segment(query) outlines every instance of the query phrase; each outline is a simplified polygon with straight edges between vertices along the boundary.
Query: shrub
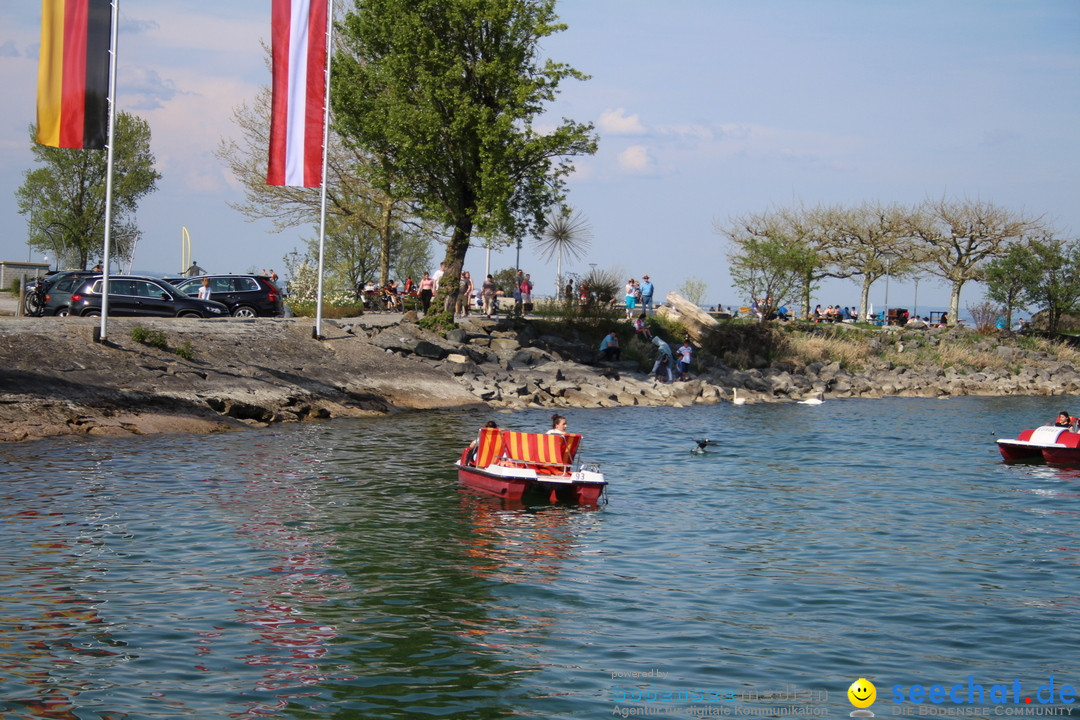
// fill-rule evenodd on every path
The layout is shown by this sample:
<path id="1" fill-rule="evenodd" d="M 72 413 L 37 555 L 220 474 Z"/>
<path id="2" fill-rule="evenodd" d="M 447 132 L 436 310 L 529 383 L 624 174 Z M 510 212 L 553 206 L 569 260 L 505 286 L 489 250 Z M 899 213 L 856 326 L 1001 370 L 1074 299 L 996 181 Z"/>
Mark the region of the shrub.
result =
<path id="1" fill-rule="evenodd" d="M 323 300 L 322 317 L 332 319 L 361 316 L 364 311 L 363 303 L 355 300 L 332 302 L 327 298 Z M 315 317 L 317 304 L 313 301 L 302 301 L 287 297 L 286 303 L 293 314 L 298 317 Z"/>
<path id="2" fill-rule="evenodd" d="M 182 345 L 181 345 L 174 350 L 175 354 L 185 360 L 191 360 L 194 356 L 194 351 L 189 340 L 185 340 Z"/>
<path id="3" fill-rule="evenodd" d="M 433 331 L 442 334 L 449 330 L 457 327 L 452 313 L 440 312 L 442 313 L 430 313 L 424 316 L 418 323 L 421 328 Z"/>
<path id="4" fill-rule="evenodd" d="M 136 326 L 130 331 L 130 336 L 134 341 L 163 350 L 169 350 L 168 346 L 167 337 L 163 331 L 157 330 L 151 330 L 143 326 Z"/>

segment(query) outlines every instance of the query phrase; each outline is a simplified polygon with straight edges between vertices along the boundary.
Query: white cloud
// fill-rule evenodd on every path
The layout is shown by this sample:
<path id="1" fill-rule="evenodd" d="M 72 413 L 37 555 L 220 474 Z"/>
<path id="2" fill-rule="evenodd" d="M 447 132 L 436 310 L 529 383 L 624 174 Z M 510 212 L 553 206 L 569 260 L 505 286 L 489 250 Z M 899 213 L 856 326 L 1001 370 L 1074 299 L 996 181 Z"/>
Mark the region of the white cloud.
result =
<path id="1" fill-rule="evenodd" d="M 627 116 L 625 108 L 619 108 L 615 110 L 607 110 L 601 113 L 597 124 L 600 132 L 615 135 L 641 135 L 646 134 L 647 130 L 641 122 L 637 114 Z"/>
<path id="2" fill-rule="evenodd" d="M 620 168 L 628 173 L 639 174 L 647 174 L 653 172 L 658 168 L 655 160 L 652 156 L 650 151 L 645 145 L 634 145 L 627 148 L 618 155 L 618 163 Z"/>

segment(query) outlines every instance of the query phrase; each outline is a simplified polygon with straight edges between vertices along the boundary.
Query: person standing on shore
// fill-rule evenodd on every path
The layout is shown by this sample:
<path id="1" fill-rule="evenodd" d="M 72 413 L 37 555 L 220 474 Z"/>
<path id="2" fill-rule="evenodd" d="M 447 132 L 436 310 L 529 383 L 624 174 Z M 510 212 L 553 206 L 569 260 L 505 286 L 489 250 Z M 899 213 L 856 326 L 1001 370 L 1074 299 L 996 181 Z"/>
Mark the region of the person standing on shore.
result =
<path id="1" fill-rule="evenodd" d="M 641 303 L 642 309 L 647 315 L 651 313 L 653 306 L 654 287 L 650 280 L 649 275 L 645 274 L 642 278 L 642 283 L 640 284 L 641 298 Z"/>
<path id="2" fill-rule="evenodd" d="M 521 291 L 524 313 L 531 313 L 533 309 L 532 297 L 531 295 L 533 287 L 531 280 L 531 276 L 528 274 L 524 274 L 524 279 L 521 284 Z"/>
<path id="3" fill-rule="evenodd" d="M 425 316 L 428 312 L 433 294 L 434 282 L 429 273 L 425 272 L 420 284 L 420 292 L 421 304 Z"/>
<path id="4" fill-rule="evenodd" d="M 497 288 L 492 275 L 488 274 L 482 286 L 483 312 L 487 318 L 491 318 L 493 311 L 496 296 Z"/>

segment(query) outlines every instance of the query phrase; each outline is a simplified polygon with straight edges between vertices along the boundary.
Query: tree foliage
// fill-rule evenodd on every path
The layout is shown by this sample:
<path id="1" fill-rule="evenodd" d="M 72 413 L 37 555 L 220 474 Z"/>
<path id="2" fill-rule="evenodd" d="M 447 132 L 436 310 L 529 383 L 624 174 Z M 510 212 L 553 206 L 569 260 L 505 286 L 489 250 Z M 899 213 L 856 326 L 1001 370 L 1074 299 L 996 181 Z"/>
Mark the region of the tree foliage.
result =
<path id="1" fill-rule="evenodd" d="M 986 294 L 989 299 L 1001 305 L 1005 313 L 1007 327 L 1012 327 L 1013 310 L 1025 308 L 1030 295 L 1030 289 L 1036 287 L 1042 280 L 1044 272 L 1040 265 L 1040 258 L 1029 243 L 1019 243 L 1010 247 L 1006 253 L 993 259 L 984 265 L 982 278 L 987 288 Z"/>
<path id="2" fill-rule="evenodd" d="M 1029 244 L 1040 276 L 1026 289 L 1025 299 L 1031 306 L 1042 308 L 1046 315 L 1048 331 L 1057 332 L 1062 314 L 1075 309 L 1080 301 L 1080 242 L 1067 242 L 1051 237 L 1045 237 L 1031 240 Z"/>
<path id="3" fill-rule="evenodd" d="M 35 128 L 31 125 L 29 134 L 36 167 L 25 172 L 23 183 L 16 192 L 19 213 L 27 216 L 28 242 L 32 248 L 56 256 L 58 267 L 82 269 L 103 259 L 106 203 L 107 154 L 98 150 L 60 149 L 35 143 Z M 150 147 L 151 131 L 146 120 L 121 111 L 116 118 L 114 155 L 112 228 L 110 236 L 112 259 L 130 261 L 141 234 L 135 216 L 140 199 L 153 191 L 161 176 L 154 167 L 156 161 Z"/>
<path id="4" fill-rule="evenodd" d="M 554 12 L 554 0 L 360 0 L 342 22 L 342 50 L 335 55 L 331 97 L 336 127 L 353 144 L 381 161 L 373 176 L 374 185 L 386 190 L 396 181 L 421 204 L 424 214 L 452 230 L 444 261 L 446 274 L 459 276 L 474 229 L 519 238 L 541 226 L 544 211 L 561 199 L 565 176 L 572 170 L 568 157 L 595 152 L 592 126 L 565 120 L 550 132 L 539 133 L 533 124 L 565 78 L 585 78 L 570 66 L 539 58 L 541 39 L 563 29 Z M 458 290 L 454 282 L 439 286 L 446 312 L 452 311 Z"/>

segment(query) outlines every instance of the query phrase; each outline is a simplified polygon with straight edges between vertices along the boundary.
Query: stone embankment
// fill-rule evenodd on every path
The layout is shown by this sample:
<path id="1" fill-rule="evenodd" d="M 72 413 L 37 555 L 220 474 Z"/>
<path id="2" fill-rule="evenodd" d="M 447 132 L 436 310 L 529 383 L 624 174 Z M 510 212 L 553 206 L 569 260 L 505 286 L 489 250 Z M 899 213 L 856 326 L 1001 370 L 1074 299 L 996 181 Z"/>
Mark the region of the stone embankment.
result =
<path id="1" fill-rule="evenodd" d="M 761 369 L 738 371 L 708 360 L 689 382 L 661 383 L 647 376 L 637 362 L 599 363 L 594 347 L 537 332 L 535 324 L 471 319 L 444 337 L 423 330 L 415 323 L 375 316 L 323 322 L 323 339 L 313 339 L 311 319 L 193 320 L 111 319 L 107 343 L 93 341 L 99 320 L 76 318 L 0 318 L 0 440 L 19 440 L 66 434 L 122 435 L 172 431 L 207 432 L 313 419 L 390 413 L 405 409 L 459 408 L 479 404 L 509 409 L 667 405 L 679 406 L 730 401 L 734 388 L 750 402 L 853 397 L 1039 394 L 1052 395 L 1080 392 L 1080 373 L 1052 357 L 987 340 L 985 351 L 1005 358 L 1002 371 L 975 373 L 931 367 L 903 367 L 876 358 L 866 361 L 867 371 L 854 375 L 836 363 L 799 366 L 792 363 Z M 882 333 L 875 349 L 948 341 L 949 331 L 932 330 L 920 335 Z M 131 339 L 135 327 L 161 331 L 168 347 L 158 348 Z M 191 350 L 190 360 L 176 354 L 177 348 Z"/>

